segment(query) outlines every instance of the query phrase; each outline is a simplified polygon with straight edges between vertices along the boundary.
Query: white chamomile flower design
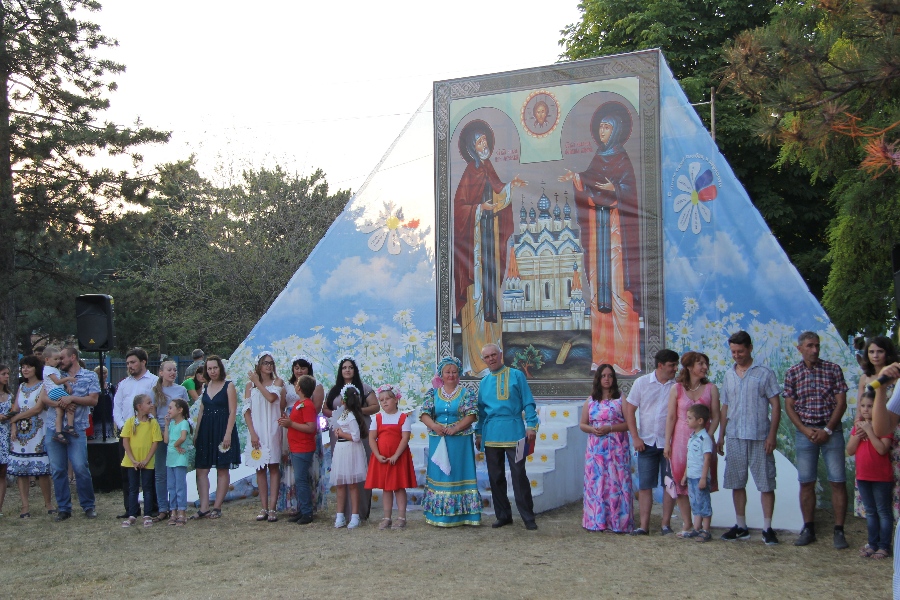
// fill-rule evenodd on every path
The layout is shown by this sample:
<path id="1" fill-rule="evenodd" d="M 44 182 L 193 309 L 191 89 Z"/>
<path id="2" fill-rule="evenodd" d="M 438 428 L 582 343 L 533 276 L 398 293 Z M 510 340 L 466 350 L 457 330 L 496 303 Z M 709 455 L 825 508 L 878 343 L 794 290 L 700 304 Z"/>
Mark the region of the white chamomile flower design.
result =
<path id="1" fill-rule="evenodd" d="M 367 222 L 360 227 L 360 231 L 365 234 L 371 234 L 368 243 L 368 248 L 374 252 L 379 252 L 387 240 L 388 252 L 393 255 L 399 254 L 401 250 L 400 240 L 411 246 L 417 245 L 416 231 L 421 223 L 416 219 L 404 222 L 403 208 L 398 208 L 391 202 L 385 202 L 384 207 L 374 222 Z"/>
<path id="2" fill-rule="evenodd" d="M 685 232 L 690 224 L 692 233 L 699 234 L 702 226 L 701 218 L 709 224 L 711 217 L 711 211 L 704 203 L 714 200 L 717 196 L 717 189 L 713 182 L 713 173 L 709 168 L 703 170 L 703 164 L 693 161 L 689 166 L 689 173 L 690 179 L 684 175 L 679 176 L 676 183 L 678 189 L 684 192 L 674 198 L 674 211 L 681 214 L 678 220 L 678 229 Z"/>

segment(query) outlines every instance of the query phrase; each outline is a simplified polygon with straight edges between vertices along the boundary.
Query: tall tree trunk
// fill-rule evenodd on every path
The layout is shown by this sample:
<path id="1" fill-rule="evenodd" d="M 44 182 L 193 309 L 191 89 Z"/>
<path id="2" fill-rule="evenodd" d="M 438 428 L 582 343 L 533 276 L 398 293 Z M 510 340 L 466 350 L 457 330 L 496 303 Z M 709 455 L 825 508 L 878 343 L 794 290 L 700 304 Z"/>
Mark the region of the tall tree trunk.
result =
<path id="1" fill-rule="evenodd" d="M 7 16 L 6 2 L 0 4 L 0 362 L 11 367 L 11 374 L 16 372 L 14 366 L 17 362 L 16 328 L 15 277 L 15 253 L 16 209 L 13 186 L 11 157 L 10 104 L 9 94 L 10 60 L 6 26 Z M 10 385 L 15 386 L 16 377 L 10 377 Z"/>

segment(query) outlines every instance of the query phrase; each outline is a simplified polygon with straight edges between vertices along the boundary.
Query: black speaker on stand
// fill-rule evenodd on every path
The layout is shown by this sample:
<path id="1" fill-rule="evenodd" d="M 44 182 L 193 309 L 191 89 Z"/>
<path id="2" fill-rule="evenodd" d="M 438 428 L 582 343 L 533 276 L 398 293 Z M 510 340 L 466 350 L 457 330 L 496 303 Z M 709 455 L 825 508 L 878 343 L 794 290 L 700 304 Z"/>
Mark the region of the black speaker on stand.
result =
<path id="1" fill-rule="evenodd" d="M 94 435 L 88 444 L 88 461 L 94 489 L 106 492 L 121 488 L 119 441 L 114 437 L 113 402 L 103 375 L 104 352 L 112 349 L 115 345 L 113 297 L 103 294 L 89 294 L 76 297 L 76 322 L 78 343 L 80 351 L 99 352 L 99 376 L 101 389 L 97 405 L 92 412 Z"/>

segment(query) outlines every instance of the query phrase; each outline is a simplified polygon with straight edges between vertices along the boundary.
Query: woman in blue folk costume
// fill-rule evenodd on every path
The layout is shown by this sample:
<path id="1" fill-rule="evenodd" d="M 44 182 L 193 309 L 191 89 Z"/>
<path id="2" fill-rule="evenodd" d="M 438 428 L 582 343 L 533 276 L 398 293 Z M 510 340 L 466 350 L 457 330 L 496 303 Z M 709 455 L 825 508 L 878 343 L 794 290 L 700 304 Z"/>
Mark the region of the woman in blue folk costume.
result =
<path id="1" fill-rule="evenodd" d="M 453 357 L 446 357 L 437 364 L 436 385 L 422 405 L 420 419 L 429 429 L 429 458 L 427 468 L 427 481 L 423 506 L 426 522 L 434 526 L 449 527 L 464 525 L 481 525 L 481 498 L 476 482 L 475 453 L 472 426 L 477 419 L 477 398 L 472 392 L 459 384 L 459 375 L 462 368 L 461 360 Z M 431 460 L 442 441 L 446 444 L 447 462 L 440 466 Z"/>

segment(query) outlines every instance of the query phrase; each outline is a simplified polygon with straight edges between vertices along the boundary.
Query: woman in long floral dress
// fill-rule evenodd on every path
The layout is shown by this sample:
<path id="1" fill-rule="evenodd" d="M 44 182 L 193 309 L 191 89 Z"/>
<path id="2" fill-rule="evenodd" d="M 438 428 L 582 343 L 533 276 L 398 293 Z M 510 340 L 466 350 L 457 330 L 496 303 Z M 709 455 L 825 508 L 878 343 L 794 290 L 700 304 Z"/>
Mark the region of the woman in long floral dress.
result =
<path id="1" fill-rule="evenodd" d="M 436 369 L 441 382 L 425 400 L 421 408 L 420 421 L 429 428 L 429 457 L 433 456 L 439 443 L 443 440 L 446 446 L 450 470 L 447 474 L 432 460 L 428 461 L 426 487 L 423 508 L 425 519 L 428 524 L 440 527 L 452 527 L 466 525 L 481 525 L 481 498 L 476 481 L 475 452 L 472 426 L 477 419 L 477 401 L 473 392 L 459 384 L 459 375 L 462 368 L 462 362 L 454 357 L 446 357 L 439 362 Z"/>
<path id="2" fill-rule="evenodd" d="M 624 398 L 619 389 L 614 368 L 609 364 L 602 364 L 596 370 L 593 382 L 592 395 L 584 402 L 579 427 L 589 435 L 585 458 L 583 528 L 593 531 L 612 531 L 618 533 L 630 532 L 633 527 L 632 503 L 633 499 L 630 446 L 623 410 Z"/>

